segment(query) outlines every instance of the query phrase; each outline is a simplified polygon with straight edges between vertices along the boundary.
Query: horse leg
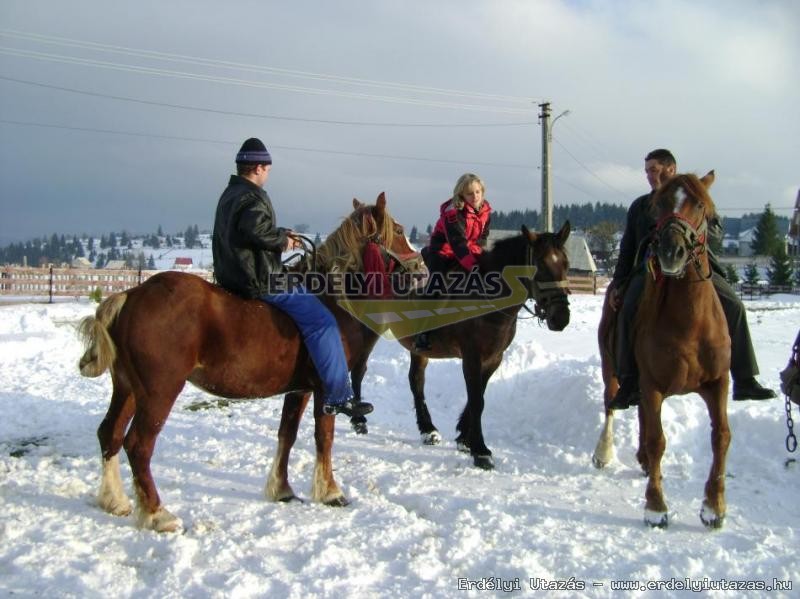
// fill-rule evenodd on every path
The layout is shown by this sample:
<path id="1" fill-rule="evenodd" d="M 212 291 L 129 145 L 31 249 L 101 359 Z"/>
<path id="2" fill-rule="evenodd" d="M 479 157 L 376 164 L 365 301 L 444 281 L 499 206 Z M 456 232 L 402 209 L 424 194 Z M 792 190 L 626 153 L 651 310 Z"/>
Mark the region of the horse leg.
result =
<path id="1" fill-rule="evenodd" d="M 598 469 L 602 469 L 612 461 L 614 456 L 614 439 L 613 434 L 614 410 L 606 410 L 604 426 L 595 448 L 592 458 L 593 465 Z"/>
<path id="2" fill-rule="evenodd" d="M 411 391 L 413 396 L 417 425 L 423 443 L 427 445 L 438 445 L 441 441 L 441 435 L 432 422 L 432 421 L 426 402 L 424 394 L 425 378 L 425 373 L 428 362 L 428 358 L 410 351 L 410 365 L 408 377 Z"/>
<path id="3" fill-rule="evenodd" d="M 311 395 L 307 392 L 293 392 L 285 395 L 278 435 L 277 447 L 265 488 L 266 497 L 270 500 L 287 502 L 293 500 L 298 499 L 288 481 L 288 465 L 290 452 L 296 440 L 300 422 Z"/>
<path id="4" fill-rule="evenodd" d="M 97 434 L 101 449 L 102 463 L 102 471 L 100 489 L 98 495 L 98 505 L 107 512 L 119 516 L 125 516 L 131 513 L 132 509 L 130 501 L 125 493 L 121 478 L 118 453 L 122 445 L 126 428 L 132 418 L 135 406 L 135 400 L 132 393 L 128 387 L 123 385 L 118 378 L 114 376 L 114 388 L 110 404 L 106 415 L 98 429 Z"/>
<path id="5" fill-rule="evenodd" d="M 652 389 L 648 389 L 643 386 L 642 391 L 640 408 L 643 412 L 644 438 L 647 455 L 649 474 L 646 492 L 646 500 L 644 521 L 652 527 L 666 528 L 668 524 L 668 515 L 667 506 L 664 499 L 662 485 L 661 462 L 666 446 L 666 442 L 661 421 L 661 406 L 663 402 L 663 395 Z"/>
<path id="6" fill-rule="evenodd" d="M 608 296 L 605 297 L 601 319 L 598 329 L 598 338 L 601 360 L 601 373 L 604 386 L 604 401 L 605 419 L 604 426 L 592 457 L 592 461 L 595 467 L 599 469 L 603 468 L 613 460 L 614 454 L 614 438 L 613 433 L 614 411 L 607 409 L 619 388 L 619 382 L 614 372 L 614 358 L 612 353 L 617 314 L 610 308 Z"/>
<path id="7" fill-rule="evenodd" d="M 347 506 L 349 502 L 334 479 L 331 455 L 334 436 L 334 430 L 335 416 L 323 414 L 323 394 L 319 392 L 314 392 L 314 401 L 316 459 L 312 489 L 312 496 L 313 500 L 329 506 L 338 507 Z"/>
<path id="8" fill-rule="evenodd" d="M 647 476 L 649 472 L 649 466 L 646 447 L 645 436 L 645 427 L 643 411 L 641 405 L 637 410 L 637 414 L 639 427 L 638 440 L 638 448 L 636 453 L 636 457 L 644 476 Z"/>
<path id="9" fill-rule="evenodd" d="M 722 528 L 723 522 L 726 510 L 725 493 L 725 475 L 727 451 L 731 440 L 731 435 L 728 421 L 727 408 L 728 378 L 727 374 L 710 388 L 704 388 L 698 391 L 706 403 L 711 423 L 712 464 L 705 487 L 704 500 L 700 515 L 701 520 L 708 528 Z"/>
<path id="10" fill-rule="evenodd" d="M 468 404 L 465 412 L 469 413 L 468 421 L 469 425 L 469 445 L 474 465 L 485 470 L 492 470 L 494 465 L 491 452 L 484 442 L 482 431 L 482 414 L 484 407 L 484 392 L 494 368 L 486 370 L 481 368 L 480 356 L 476 353 L 470 352 L 465 354 L 461 364 L 467 388 Z"/>
<path id="11" fill-rule="evenodd" d="M 136 392 L 135 411 L 132 422 L 124 441 L 124 446 L 133 474 L 134 489 L 137 501 L 137 522 L 139 527 L 160 532 L 175 532 L 180 526 L 180 520 L 163 507 L 150 469 L 150 464 L 156 440 L 183 385 L 183 381 L 172 385 L 172 390 L 158 390 Z"/>
<path id="12" fill-rule="evenodd" d="M 367 370 L 368 357 L 370 352 L 364 352 L 364 356 L 356 361 L 351 369 L 351 385 L 354 395 L 354 400 L 361 401 L 362 397 L 362 382 Z M 357 434 L 367 434 L 368 432 L 366 416 L 361 415 L 353 415 L 350 420 L 351 426 Z"/>

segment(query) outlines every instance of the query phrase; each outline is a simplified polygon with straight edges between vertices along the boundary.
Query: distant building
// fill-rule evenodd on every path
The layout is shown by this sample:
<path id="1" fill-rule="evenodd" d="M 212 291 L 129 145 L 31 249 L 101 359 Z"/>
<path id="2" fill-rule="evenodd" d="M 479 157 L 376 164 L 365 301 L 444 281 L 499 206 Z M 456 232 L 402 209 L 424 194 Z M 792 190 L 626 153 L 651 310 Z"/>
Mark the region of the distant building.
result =
<path id="1" fill-rule="evenodd" d="M 793 214 L 791 218 L 787 239 L 788 243 L 787 252 L 790 256 L 800 256 L 800 190 L 798 190 Z"/>
<path id="2" fill-rule="evenodd" d="M 124 270 L 128 269 L 124 260 L 110 260 L 104 265 L 103 269 L 114 270 Z"/>
<path id="3" fill-rule="evenodd" d="M 597 267 L 589 249 L 585 237 L 579 233 L 572 233 L 568 238 L 564 248 L 570 263 L 570 272 L 577 273 L 596 273 Z M 520 230 L 504 230 L 490 229 L 489 240 L 489 247 L 498 240 L 520 234 Z"/>
<path id="4" fill-rule="evenodd" d="M 88 269 L 92 268 L 92 264 L 89 260 L 84 257 L 78 257 L 73 259 L 70 265 L 71 268 L 82 269 Z"/>
<path id="5" fill-rule="evenodd" d="M 190 257 L 176 257 L 173 264 L 173 268 L 185 270 L 193 268 L 193 259 Z"/>

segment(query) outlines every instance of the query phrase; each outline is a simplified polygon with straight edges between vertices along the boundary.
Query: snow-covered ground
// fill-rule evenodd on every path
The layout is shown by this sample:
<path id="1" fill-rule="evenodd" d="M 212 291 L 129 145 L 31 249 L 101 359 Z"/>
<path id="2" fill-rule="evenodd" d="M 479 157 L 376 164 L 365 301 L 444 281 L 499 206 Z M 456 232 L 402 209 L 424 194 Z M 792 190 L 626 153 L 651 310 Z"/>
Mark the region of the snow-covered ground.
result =
<path id="1" fill-rule="evenodd" d="M 182 533 L 160 534 L 135 528 L 133 517 L 112 517 L 94 505 L 101 467 L 95 431 L 107 408 L 111 378 L 82 379 L 75 366 L 82 350 L 72 326 L 95 307 L 85 303 L 0 305 L 0 595 L 60 597 L 361 597 L 618 596 L 617 582 L 663 584 L 663 594 L 689 596 L 679 585 L 730 585 L 733 580 L 783 589 L 719 592 L 720 597 L 797 597 L 800 586 L 800 463 L 786 468 L 784 401 L 729 403 L 733 440 L 728 457 L 727 516 L 723 530 L 707 531 L 698 518 L 710 457 L 708 417 L 697 395 L 669 398 L 663 411 L 667 441 L 663 474 L 671 527 L 656 531 L 642 524 L 644 480 L 635 461 L 636 417 L 632 410 L 617 418 L 617 460 L 603 472 L 592 467 L 591 455 L 601 427 L 601 377 L 595 339 L 601 296 L 572 296 L 572 321 L 564 333 L 551 333 L 532 320 L 520 320 L 518 334 L 488 388 L 483 430 L 498 467 L 490 473 L 473 468 L 470 457 L 455 450 L 454 426 L 466 397 L 458 361 L 430 362 L 427 379 L 428 405 L 445 441 L 435 448 L 420 445 L 406 379 L 408 357 L 397 343 L 382 340 L 372 355 L 364 393 L 376 406 L 367 436 L 356 436 L 343 418 L 337 424 L 334 458 L 337 480 L 353 503 L 344 509 L 309 503 L 276 504 L 265 501 L 263 487 L 275 447 L 281 402 L 275 399 L 238 403 L 223 408 L 192 412 L 188 405 L 213 398 L 189 385 L 178 400 L 157 445 L 153 468 L 165 505 L 183 521 Z M 784 296 L 746 304 L 764 384 L 776 387 L 800 324 L 800 300 Z M 307 414 L 291 459 L 290 476 L 296 491 L 308 497 L 314 461 L 313 419 Z M 545 592 L 536 589 L 560 583 L 566 590 Z M 128 488 L 131 475 L 123 456 L 123 479 Z"/>

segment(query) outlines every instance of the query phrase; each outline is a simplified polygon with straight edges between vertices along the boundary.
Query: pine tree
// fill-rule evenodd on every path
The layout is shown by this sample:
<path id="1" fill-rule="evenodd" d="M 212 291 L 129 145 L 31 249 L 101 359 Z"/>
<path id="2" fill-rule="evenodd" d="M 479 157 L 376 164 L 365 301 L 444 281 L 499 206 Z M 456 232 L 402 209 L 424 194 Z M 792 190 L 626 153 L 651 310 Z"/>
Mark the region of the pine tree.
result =
<path id="1" fill-rule="evenodd" d="M 760 275 L 757 266 L 755 262 L 751 262 L 746 265 L 744 272 L 744 281 L 747 285 L 754 286 L 758 285 L 760 279 Z"/>
<path id="2" fill-rule="evenodd" d="M 736 285 L 740 280 L 736 269 L 732 264 L 729 263 L 725 265 L 725 277 L 728 282 L 732 285 Z"/>
<path id="3" fill-rule="evenodd" d="M 786 253 L 785 249 L 780 245 L 773 255 L 770 261 L 770 265 L 767 269 L 768 282 L 772 286 L 790 286 L 792 277 L 792 267 L 790 259 Z"/>
<path id="4" fill-rule="evenodd" d="M 151 270 L 155 270 L 156 266 L 153 255 L 151 253 L 150 255 L 147 262 L 147 269 Z"/>
<path id="5" fill-rule="evenodd" d="M 778 249 L 781 244 L 781 241 L 775 215 L 772 211 L 770 204 L 766 204 L 765 209 L 760 218 L 755 228 L 752 243 L 753 252 L 757 255 L 772 256 Z"/>
<path id="6" fill-rule="evenodd" d="M 418 239 L 418 230 L 416 226 L 412 226 L 411 233 L 410 231 L 409 241 L 412 243 L 417 243 Z"/>

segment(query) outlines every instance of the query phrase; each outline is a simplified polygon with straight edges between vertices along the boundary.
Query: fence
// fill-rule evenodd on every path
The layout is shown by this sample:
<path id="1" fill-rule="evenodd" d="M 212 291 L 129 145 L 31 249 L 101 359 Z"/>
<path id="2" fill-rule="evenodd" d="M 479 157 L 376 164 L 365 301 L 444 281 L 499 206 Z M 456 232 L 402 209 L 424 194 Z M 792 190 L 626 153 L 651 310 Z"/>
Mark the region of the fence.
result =
<path id="1" fill-rule="evenodd" d="M 0 296 L 13 296 L 52 301 L 57 297 L 87 297 L 99 288 L 103 297 L 138 285 L 160 271 L 154 270 L 120 270 L 57 268 L 53 267 L 37 268 L 4 266 L 0 270 Z M 570 289 L 575 293 L 584 293 L 595 294 L 607 284 L 607 278 L 594 275 L 570 275 L 569 280 Z M 212 282 L 213 276 L 210 271 L 190 271 L 194 274 Z"/>
<path id="2" fill-rule="evenodd" d="M 3 267 L 0 271 L 0 296 L 21 296 L 39 299 L 47 298 L 52 302 L 54 297 L 87 297 L 99 288 L 103 296 L 125 290 L 141 283 L 159 271 L 155 270 L 115 270 L 60 268 L 51 267 L 47 268 Z M 205 271 L 193 271 L 193 273 L 208 280 L 212 280 L 212 273 Z"/>

